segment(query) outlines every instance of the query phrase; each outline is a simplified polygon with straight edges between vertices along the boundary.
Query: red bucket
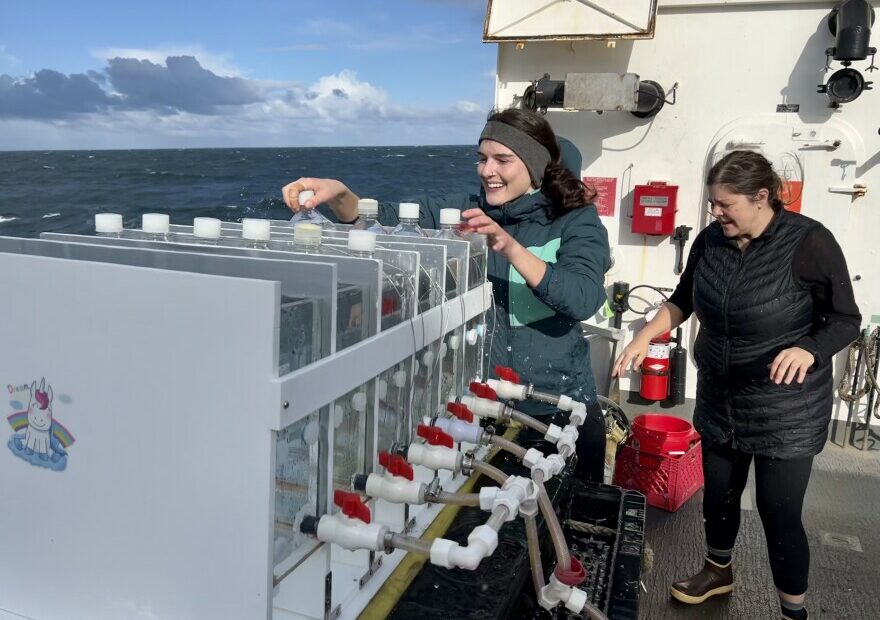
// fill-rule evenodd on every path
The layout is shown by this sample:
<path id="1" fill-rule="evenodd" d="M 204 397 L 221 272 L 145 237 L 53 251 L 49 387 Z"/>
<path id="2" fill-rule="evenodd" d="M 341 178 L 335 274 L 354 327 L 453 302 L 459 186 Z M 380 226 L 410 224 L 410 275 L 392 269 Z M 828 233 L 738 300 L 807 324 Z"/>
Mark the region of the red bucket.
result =
<path id="1" fill-rule="evenodd" d="M 686 453 L 691 444 L 700 439 L 699 435 L 688 421 L 677 417 L 659 414 L 650 413 L 637 416 L 632 420 L 633 447 L 643 452 L 660 455 L 674 453 Z"/>

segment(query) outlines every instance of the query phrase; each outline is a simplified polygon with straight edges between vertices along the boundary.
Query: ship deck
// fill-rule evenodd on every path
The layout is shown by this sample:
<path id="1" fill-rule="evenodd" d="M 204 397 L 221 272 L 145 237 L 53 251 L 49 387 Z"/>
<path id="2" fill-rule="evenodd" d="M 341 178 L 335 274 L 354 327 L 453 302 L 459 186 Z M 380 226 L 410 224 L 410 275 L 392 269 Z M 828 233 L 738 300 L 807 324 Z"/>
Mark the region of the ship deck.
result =
<path id="1" fill-rule="evenodd" d="M 880 442 L 865 451 L 861 450 L 861 435 L 845 438 L 841 423 L 835 442 L 829 441 L 825 449 L 815 460 L 804 506 L 803 519 L 811 550 L 810 585 L 806 604 L 812 618 L 826 618 L 830 620 L 875 620 L 880 617 L 880 599 L 877 595 L 880 578 L 877 563 L 880 546 Z M 650 507 L 646 525 L 646 538 L 655 555 L 652 570 L 643 574 L 644 589 L 640 598 L 640 618 L 647 620 L 738 619 L 779 619 L 779 606 L 772 580 L 760 518 L 755 506 L 753 470 L 742 500 L 741 528 L 734 555 L 735 589 L 731 596 L 717 597 L 697 606 L 683 605 L 669 597 L 669 584 L 692 573 L 701 566 L 704 553 L 704 537 L 702 529 L 702 489 L 674 514 Z M 686 410 L 663 411 L 689 419 L 692 413 Z M 642 407 L 627 405 L 628 414 L 635 414 Z"/>

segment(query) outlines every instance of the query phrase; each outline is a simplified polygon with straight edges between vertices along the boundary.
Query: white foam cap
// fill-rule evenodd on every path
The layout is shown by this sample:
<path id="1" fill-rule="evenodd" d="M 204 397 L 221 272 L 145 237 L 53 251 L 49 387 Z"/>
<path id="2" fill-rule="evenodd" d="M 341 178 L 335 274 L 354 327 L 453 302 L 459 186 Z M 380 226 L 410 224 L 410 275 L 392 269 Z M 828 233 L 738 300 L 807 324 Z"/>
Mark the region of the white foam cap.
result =
<path id="1" fill-rule="evenodd" d="M 305 223 L 299 223 L 294 226 L 294 242 L 296 245 L 317 246 L 321 245 L 322 233 L 322 228 L 317 224 Z"/>
<path id="2" fill-rule="evenodd" d="M 403 203 L 403 202 L 399 204 L 399 218 L 404 219 L 419 219 L 419 203 Z"/>
<path id="3" fill-rule="evenodd" d="M 166 234 L 169 232 L 170 222 L 169 214 L 153 213 L 146 213 L 142 215 L 142 230 L 144 233 L 157 234 Z"/>
<path id="4" fill-rule="evenodd" d="M 304 190 L 298 193 L 298 202 L 300 206 L 304 206 L 306 202 L 314 197 L 314 191 L 310 190 Z"/>
<path id="5" fill-rule="evenodd" d="M 374 252 L 376 244 L 376 235 L 374 232 L 365 230 L 353 230 L 349 232 L 348 245 L 349 250 L 359 252 L 365 252 L 370 253 Z"/>
<path id="6" fill-rule="evenodd" d="M 444 208 L 440 210 L 440 225 L 458 225 L 461 221 L 461 212 L 459 209 L 449 208 Z"/>
<path id="7" fill-rule="evenodd" d="M 100 233 L 120 233 L 123 229 L 123 220 L 121 214 L 113 213 L 100 213 L 95 215 L 95 232 Z"/>
<path id="8" fill-rule="evenodd" d="M 367 198 L 358 199 L 357 210 L 359 215 L 378 215 L 378 200 Z"/>
<path id="9" fill-rule="evenodd" d="M 217 239 L 221 237 L 221 222 L 218 218 L 198 217 L 193 219 L 193 233 L 195 237 L 207 239 Z"/>
<path id="10" fill-rule="evenodd" d="M 242 238 L 257 241 L 268 241 L 270 238 L 270 221 L 266 219 L 244 218 L 242 221 Z"/>

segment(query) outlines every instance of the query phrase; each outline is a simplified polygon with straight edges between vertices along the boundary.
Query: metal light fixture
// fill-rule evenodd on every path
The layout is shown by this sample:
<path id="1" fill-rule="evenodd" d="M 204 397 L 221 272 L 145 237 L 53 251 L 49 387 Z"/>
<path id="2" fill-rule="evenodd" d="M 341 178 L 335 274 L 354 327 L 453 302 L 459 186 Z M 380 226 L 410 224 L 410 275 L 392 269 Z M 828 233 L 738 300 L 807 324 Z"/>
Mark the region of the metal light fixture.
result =
<path id="1" fill-rule="evenodd" d="M 872 82 L 867 82 L 859 71 L 851 67 L 853 61 L 864 60 L 871 54 L 872 60 L 866 71 L 876 70 L 873 61 L 877 49 L 869 46 L 872 27 L 875 17 L 874 10 L 866 0 L 844 0 L 828 15 L 828 26 L 831 34 L 835 36 L 835 46 L 826 50 L 826 71 L 830 69 L 831 59 L 840 61 L 844 68 L 840 69 L 833 73 L 826 83 L 818 85 L 818 92 L 827 94 L 833 107 L 838 107 L 842 104 L 851 102 L 858 98 L 863 91 L 871 89 Z"/>
<path id="2" fill-rule="evenodd" d="M 518 99 L 522 107 L 545 114 L 549 109 L 588 110 L 601 113 L 605 111 L 628 111 L 640 118 L 654 117 L 667 103 L 674 106 L 677 83 L 671 90 L 671 100 L 667 98 L 667 94 L 659 83 L 649 80 L 640 80 L 638 75 L 633 73 L 620 74 L 610 73 L 569 73 L 564 80 L 553 80 L 548 73 L 531 83 Z"/>

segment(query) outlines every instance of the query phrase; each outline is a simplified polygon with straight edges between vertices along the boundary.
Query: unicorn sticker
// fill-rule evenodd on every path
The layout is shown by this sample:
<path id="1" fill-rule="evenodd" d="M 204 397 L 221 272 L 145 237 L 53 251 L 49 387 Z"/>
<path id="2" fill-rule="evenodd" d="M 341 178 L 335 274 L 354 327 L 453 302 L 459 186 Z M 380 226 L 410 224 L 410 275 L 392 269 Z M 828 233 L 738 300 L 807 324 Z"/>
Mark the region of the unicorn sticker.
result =
<path id="1" fill-rule="evenodd" d="M 53 418 L 52 404 L 54 399 L 52 388 L 43 377 L 39 385 L 34 381 L 29 388 L 29 402 L 26 410 L 14 413 L 7 418 L 14 432 L 7 443 L 10 450 L 16 455 L 32 465 L 58 471 L 66 469 L 68 453 L 65 449 L 74 443 L 74 438 L 66 428 Z M 19 408 L 23 405 L 18 401 L 12 401 L 13 408 Z"/>

